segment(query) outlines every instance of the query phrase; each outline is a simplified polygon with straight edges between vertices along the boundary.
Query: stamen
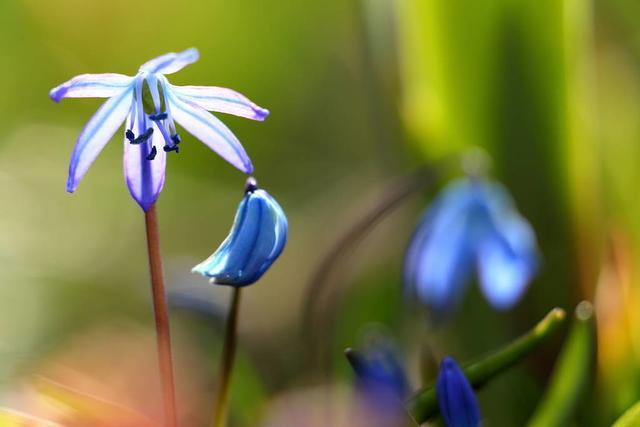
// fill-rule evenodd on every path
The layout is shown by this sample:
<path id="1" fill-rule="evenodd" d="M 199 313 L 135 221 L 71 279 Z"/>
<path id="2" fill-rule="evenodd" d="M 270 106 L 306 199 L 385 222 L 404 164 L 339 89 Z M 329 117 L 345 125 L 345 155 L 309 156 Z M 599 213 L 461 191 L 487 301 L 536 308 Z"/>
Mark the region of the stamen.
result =
<path id="1" fill-rule="evenodd" d="M 160 113 L 155 113 L 148 116 L 150 120 L 154 121 L 158 121 L 167 119 L 168 115 L 166 112 L 158 112 Z"/>
<path id="2" fill-rule="evenodd" d="M 181 140 L 181 139 L 178 133 L 175 134 L 171 136 L 171 140 L 175 145 L 180 144 Z"/>
<path id="3" fill-rule="evenodd" d="M 146 159 L 150 161 L 155 159 L 155 158 L 157 154 L 157 150 L 155 146 L 152 146 L 151 152 L 146 157 Z"/>
<path id="4" fill-rule="evenodd" d="M 164 151 L 167 152 L 176 151 L 174 152 L 179 153 L 179 147 L 178 145 L 168 146 L 170 145 L 165 145 L 163 148 Z"/>
<path id="5" fill-rule="evenodd" d="M 125 136 L 130 143 L 131 143 L 134 141 L 135 137 L 135 135 L 132 130 L 128 129 L 125 133 Z"/>
<path id="6" fill-rule="evenodd" d="M 153 133 L 153 128 L 148 128 L 145 132 L 136 138 L 130 141 L 131 144 L 136 144 L 134 145 L 140 144 L 147 141 L 151 136 Z"/>

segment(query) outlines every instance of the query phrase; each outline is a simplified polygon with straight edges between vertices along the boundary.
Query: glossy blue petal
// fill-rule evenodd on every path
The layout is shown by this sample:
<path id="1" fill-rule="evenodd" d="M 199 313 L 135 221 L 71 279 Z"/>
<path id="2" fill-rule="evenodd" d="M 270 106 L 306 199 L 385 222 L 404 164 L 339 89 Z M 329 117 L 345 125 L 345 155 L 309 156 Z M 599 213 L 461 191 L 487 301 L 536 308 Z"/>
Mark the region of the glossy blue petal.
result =
<path id="1" fill-rule="evenodd" d="M 446 313 L 458 301 L 464 290 L 473 266 L 473 239 L 469 214 L 471 202 L 470 190 L 465 183 L 456 183 L 446 190 L 425 213 L 424 218 L 417 228 L 411 241 L 405 259 L 404 273 L 405 287 L 438 314 Z"/>
<path id="2" fill-rule="evenodd" d="M 288 227 L 287 219 L 281 207 L 266 191 L 258 189 L 246 193 L 238 208 L 234 223 L 229 235 L 217 250 L 209 258 L 198 265 L 191 270 L 210 278 L 212 283 L 237 287 L 249 285 L 257 281 L 269 268 L 282 252 L 286 243 Z"/>
<path id="3" fill-rule="evenodd" d="M 436 391 L 442 419 L 447 427 L 476 427 L 481 425 L 481 416 L 475 395 L 473 389 L 460 368 L 453 358 L 449 357 L 445 357 L 441 363 L 440 369 L 436 385 Z"/>

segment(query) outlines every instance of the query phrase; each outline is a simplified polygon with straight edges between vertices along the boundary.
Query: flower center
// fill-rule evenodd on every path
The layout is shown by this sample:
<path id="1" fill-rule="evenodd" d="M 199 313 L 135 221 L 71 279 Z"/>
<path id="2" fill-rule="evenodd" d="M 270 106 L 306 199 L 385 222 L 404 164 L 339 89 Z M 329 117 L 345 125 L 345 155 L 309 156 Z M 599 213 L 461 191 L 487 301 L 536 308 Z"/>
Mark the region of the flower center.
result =
<path id="1" fill-rule="evenodd" d="M 166 152 L 174 151 L 178 154 L 181 140 L 174 123 L 166 96 L 166 81 L 162 76 L 152 73 L 140 72 L 137 78 L 135 89 L 134 104 L 132 111 L 131 129 L 127 129 L 125 135 L 130 144 L 147 144 L 148 155 L 145 157 L 149 160 L 153 160 L 157 154 L 157 149 L 153 144 L 151 138 L 155 130 L 159 131 L 163 137 L 165 143 L 162 149 Z"/>

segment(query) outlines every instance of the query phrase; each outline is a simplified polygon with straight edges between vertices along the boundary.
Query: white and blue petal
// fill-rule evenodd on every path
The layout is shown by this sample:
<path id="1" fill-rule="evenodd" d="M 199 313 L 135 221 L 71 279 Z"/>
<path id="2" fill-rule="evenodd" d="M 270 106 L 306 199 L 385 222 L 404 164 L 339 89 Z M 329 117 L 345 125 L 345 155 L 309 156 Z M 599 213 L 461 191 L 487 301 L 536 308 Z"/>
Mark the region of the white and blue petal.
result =
<path id="1" fill-rule="evenodd" d="M 218 119 L 201 107 L 190 102 L 184 101 L 170 91 L 168 91 L 168 99 L 173 119 L 190 133 L 208 146 L 228 162 L 243 172 L 249 174 L 253 172 L 253 165 L 242 145 L 232 132 Z"/>
<path id="2" fill-rule="evenodd" d="M 132 107 L 132 98 L 133 88 L 128 86 L 103 104 L 85 126 L 83 130 L 79 136 L 71 156 L 67 186 L 67 191 L 71 192 L 75 191 L 81 180 L 92 163 L 125 120 Z"/>
<path id="3" fill-rule="evenodd" d="M 52 89 L 49 94 L 50 98 L 56 102 L 64 98 L 106 98 L 114 96 L 120 93 L 133 83 L 133 78 L 125 75 L 113 73 L 107 73 L 103 74 L 85 74 L 77 76 L 66 82 Z"/>
<path id="4" fill-rule="evenodd" d="M 492 306 L 497 309 L 508 309 L 520 300 L 537 270 L 538 258 L 535 236 L 529 224 L 517 214 L 512 212 L 508 212 L 495 219 L 491 230 L 479 244 L 477 248 L 477 254 L 478 270 L 481 288 L 485 296 Z"/>
<path id="5" fill-rule="evenodd" d="M 442 360 L 436 384 L 436 392 L 441 416 L 444 422 L 447 427 L 477 427 L 481 425 L 481 416 L 477 401 L 472 387 L 463 372 L 453 358 L 446 357 Z"/>
<path id="6" fill-rule="evenodd" d="M 198 50 L 194 48 L 191 48 L 178 53 L 173 52 L 162 55 L 148 61 L 140 67 L 140 71 L 148 72 L 149 73 L 170 74 L 174 73 L 195 62 L 199 59 L 199 54 Z"/>
<path id="7" fill-rule="evenodd" d="M 181 99 L 190 102 L 199 106 L 206 110 L 230 114 L 254 120 L 262 121 L 269 115 L 269 111 L 257 105 L 243 95 L 233 90 L 221 87 L 201 86 L 176 86 L 170 85 L 170 89 Z"/>
<path id="8" fill-rule="evenodd" d="M 124 141 L 124 159 L 123 157 L 125 181 L 131 195 L 144 211 L 148 211 L 157 199 L 163 187 L 165 180 L 166 158 L 166 153 L 162 148 L 164 141 L 162 134 L 154 123 L 153 126 L 153 133 L 151 138 L 144 143 L 138 144 L 132 144 L 125 136 Z M 133 112 L 127 120 L 127 129 L 137 129 L 138 134 L 144 130 L 142 126 L 137 126 L 136 116 Z M 156 147 L 156 153 L 153 160 L 149 160 L 148 157 L 151 153 L 152 147 Z"/>
<path id="9" fill-rule="evenodd" d="M 269 268 L 279 256 L 284 248 L 287 239 L 288 227 L 287 219 L 280 205 L 265 190 L 249 190 L 245 195 L 238 208 L 230 234 L 216 251 L 206 260 L 194 267 L 192 271 L 210 278 L 212 283 L 237 287 L 247 286 L 257 281 Z"/>

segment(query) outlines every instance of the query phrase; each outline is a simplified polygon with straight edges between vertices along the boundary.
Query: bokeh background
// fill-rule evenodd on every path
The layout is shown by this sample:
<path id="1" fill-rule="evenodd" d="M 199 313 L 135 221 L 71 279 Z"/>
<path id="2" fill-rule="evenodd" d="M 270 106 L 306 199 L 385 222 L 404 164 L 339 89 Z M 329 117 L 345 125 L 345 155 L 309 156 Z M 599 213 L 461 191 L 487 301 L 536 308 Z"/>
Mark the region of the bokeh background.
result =
<path id="1" fill-rule="evenodd" d="M 211 0 L 167 1 L 1 0 L 0 5 L 0 124 L 0 405 L 58 420 L 88 394 L 151 416 L 158 413 L 152 317 L 142 214 L 129 196 L 122 175 L 122 137 L 118 133 L 92 167 L 75 195 L 64 192 L 69 153 L 81 128 L 101 102 L 97 100 L 66 100 L 57 106 L 46 96 L 51 88 L 77 74 L 95 72 L 135 73 L 139 64 L 159 54 L 197 46 L 201 61 L 170 77 L 173 84 L 223 85 L 240 91 L 272 112 L 264 124 L 223 116 L 253 158 L 259 183 L 279 200 L 290 218 L 290 241 L 282 257 L 260 283 L 245 291 L 241 317 L 241 353 L 233 384 L 232 426 L 309 426 L 326 412 L 340 413 L 348 404 L 352 374 L 341 352 L 346 346 L 360 347 L 372 335 L 385 335 L 400 347 L 415 388 L 436 374 L 423 359 L 426 344 L 433 355 L 451 354 L 464 362 L 520 335 L 555 305 L 571 310 L 581 298 L 594 301 L 598 322 L 597 372 L 587 394 L 581 425 L 607 425 L 640 397 L 640 321 L 638 164 L 640 157 L 640 8 L 634 0 L 339 0 L 309 1 Z M 473 289 L 457 314 L 435 331 L 402 299 L 401 259 L 413 227 L 436 189 L 461 173 L 457 157 L 476 146 L 491 158 L 491 174 L 506 185 L 536 230 L 544 262 L 526 297 L 514 311 L 495 313 Z M 214 388 L 221 327 L 229 292 L 189 273 L 192 266 L 209 255 L 226 235 L 242 193 L 244 177 L 190 136 L 185 136 L 180 154 L 169 156 L 167 182 L 158 204 L 163 255 L 172 304 L 172 322 L 182 416 L 186 426 L 206 426 Z M 486 426 L 523 425 L 540 398 L 562 341 L 560 336 L 479 393 Z M 361 238 L 341 250 L 336 269 L 318 272 L 319 265 L 344 234 L 398 190 L 397 181 L 407 176 L 413 190 Z M 433 186 L 413 171 L 433 167 L 442 171 Z M 108 418 L 115 410 L 88 404 L 81 410 Z"/>

